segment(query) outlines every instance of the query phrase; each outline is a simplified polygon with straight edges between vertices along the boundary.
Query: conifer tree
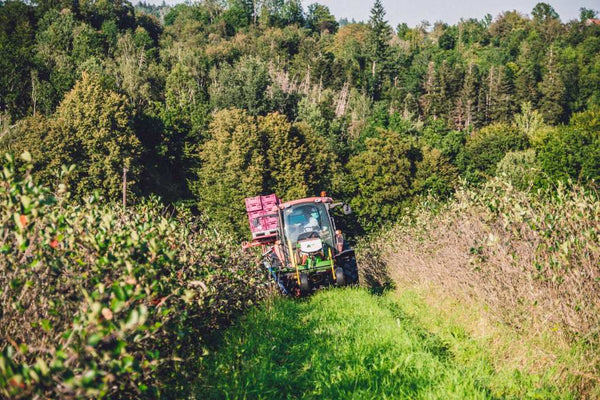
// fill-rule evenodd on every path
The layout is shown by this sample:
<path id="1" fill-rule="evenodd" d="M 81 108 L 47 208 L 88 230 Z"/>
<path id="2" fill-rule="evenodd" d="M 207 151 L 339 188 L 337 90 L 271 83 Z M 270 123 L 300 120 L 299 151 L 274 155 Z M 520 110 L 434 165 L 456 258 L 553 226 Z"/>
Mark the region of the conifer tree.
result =
<path id="1" fill-rule="evenodd" d="M 437 98 L 438 103 L 437 110 L 438 117 L 447 120 L 452 108 L 452 102 L 458 92 L 456 73 L 446 60 L 443 60 L 441 65 L 438 70 L 438 74 L 439 90 Z"/>
<path id="2" fill-rule="evenodd" d="M 513 116 L 516 111 L 516 105 L 514 97 L 514 89 L 513 76 L 511 70 L 503 66 L 497 68 L 496 85 L 496 94 L 493 103 L 491 104 L 490 117 L 492 122 L 507 122 L 511 121 Z"/>
<path id="3" fill-rule="evenodd" d="M 428 65 L 427 73 L 423 85 L 424 94 L 420 97 L 419 102 L 422 109 L 422 113 L 425 118 L 431 117 L 435 120 L 440 116 L 442 97 L 442 89 L 440 83 L 438 74 L 435 68 L 435 63 L 431 60 Z"/>
<path id="4" fill-rule="evenodd" d="M 468 130 L 472 125 L 476 125 L 477 121 L 476 109 L 477 101 L 477 83 L 476 66 L 471 62 L 468 66 L 464 77 L 463 84 L 456 101 L 456 106 L 454 110 L 454 124 L 457 129 L 462 130 Z"/>
<path id="5" fill-rule="evenodd" d="M 487 122 L 503 122 L 511 120 L 516 108 L 514 101 L 514 86 L 512 80 L 512 76 L 509 70 L 503 66 L 495 66 L 491 65 L 485 84 L 486 94 L 486 104 L 485 116 Z"/>
<path id="6" fill-rule="evenodd" d="M 375 102 L 381 98 L 382 84 L 388 71 L 390 56 L 390 50 L 389 43 L 391 39 L 392 30 L 385 18 L 386 13 L 381 0 L 376 0 L 371 10 L 371 15 L 369 21 L 369 54 L 371 63 L 370 88 L 370 93 Z"/>
<path id="7" fill-rule="evenodd" d="M 565 86 L 559 72 L 556 59 L 557 57 L 554 47 L 551 47 L 548 55 L 546 71 L 539 86 L 541 96 L 539 108 L 545 121 L 551 124 L 556 124 L 562 120 L 564 112 L 565 100 Z"/>
<path id="8" fill-rule="evenodd" d="M 519 104 L 529 102 L 536 106 L 538 100 L 539 94 L 537 89 L 537 85 L 539 72 L 539 68 L 536 62 L 535 54 L 531 47 L 531 44 L 527 42 L 523 42 L 521 46 L 519 55 L 517 59 L 517 63 L 518 69 L 515 78 L 515 101 Z"/>

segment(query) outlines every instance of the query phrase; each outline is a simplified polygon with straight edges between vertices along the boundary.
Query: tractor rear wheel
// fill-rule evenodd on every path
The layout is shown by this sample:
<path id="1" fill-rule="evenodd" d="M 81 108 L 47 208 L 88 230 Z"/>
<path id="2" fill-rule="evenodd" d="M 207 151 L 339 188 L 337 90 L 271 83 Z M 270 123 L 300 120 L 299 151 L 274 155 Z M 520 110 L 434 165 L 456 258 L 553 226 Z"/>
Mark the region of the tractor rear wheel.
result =
<path id="1" fill-rule="evenodd" d="M 359 280 L 358 268 L 357 263 L 355 258 L 352 258 L 352 259 L 346 262 L 343 267 L 344 272 L 347 284 L 357 284 Z"/>
<path id="2" fill-rule="evenodd" d="M 337 286 L 344 286 L 346 283 L 346 281 L 343 268 L 339 267 L 338 267 L 335 269 L 336 281 Z"/>
<path id="3" fill-rule="evenodd" d="M 304 273 L 300 273 L 300 289 L 302 294 L 305 294 L 310 292 L 312 288 L 312 287 L 308 274 Z"/>

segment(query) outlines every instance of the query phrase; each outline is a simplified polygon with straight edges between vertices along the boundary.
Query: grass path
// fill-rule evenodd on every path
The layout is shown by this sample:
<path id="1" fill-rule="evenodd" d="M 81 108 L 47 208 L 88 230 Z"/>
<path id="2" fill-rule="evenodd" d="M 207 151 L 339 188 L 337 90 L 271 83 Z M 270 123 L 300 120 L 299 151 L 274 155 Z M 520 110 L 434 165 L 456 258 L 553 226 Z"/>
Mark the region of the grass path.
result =
<path id="1" fill-rule="evenodd" d="M 197 385 L 194 392 L 198 398 L 233 399 L 478 399 L 512 398 L 505 393 L 500 396 L 491 393 L 488 382 L 494 372 L 484 357 L 473 354 L 473 360 L 466 364 L 457 362 L 445 342 L 421 328 L 402 311 L 402 306 L 393 296 L 375 296 L 362 289 L 323 290 L 305 300 L 276 299 L 262 308 L 252 311 L 226 333 L 218 351 L 204 361 L 204 377 Z M 551 398 L 550 393 L 531 391 L 527 398 Z"/>

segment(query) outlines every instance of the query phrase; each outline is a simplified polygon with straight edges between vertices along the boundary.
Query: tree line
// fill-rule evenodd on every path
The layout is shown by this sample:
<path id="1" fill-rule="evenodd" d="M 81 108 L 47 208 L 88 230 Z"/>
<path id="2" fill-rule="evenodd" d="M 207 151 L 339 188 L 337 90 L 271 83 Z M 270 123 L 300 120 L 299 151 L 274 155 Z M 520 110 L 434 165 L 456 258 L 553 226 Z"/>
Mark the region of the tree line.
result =
<path id="1" fill-rule="evenodd" d="M 592 183 L 600 177 L 599 107 L 600 103 L 600 26 L 592 23 L 597 11 L 582 8 L 580 19 L 563 23 L 549 3 L 538 3 L 528 16 L 515 11 L 449 24 L 388 25 L 381 0 L 375 0 L 368 22 L 337 21 L 326 6 L 311 3 L 305 10 L 299 0 L 209 0 L 173 6 L 133 5 L 126 1 L 73 2 L 61 0 L 28 1 L 0 1 L 0 148 L 17 153 L 26 149 L 34 156 L 34 173 L 44 182 L 57 181 L 61 165 L 77 164 L 74 172 L 62 178 L 75 198 L 85 198 L 96 189 L 108 199 L 118 198 L 123 167 L 128 168 L 130 195 L 142 197 L 157 193 L 168 203 L 183 202 L 236 230 L 243 225 L 243 197 L 272 192 L 288 200 L 325 191 L 348 200 L 357 211 L 357 229 L 372 229 L 398 217 L 416 198 L 429 194 L 447 196 L 460 178 L 475 184 L 501 173 L 522 188 L 548 185 L 560 178 Z"/>

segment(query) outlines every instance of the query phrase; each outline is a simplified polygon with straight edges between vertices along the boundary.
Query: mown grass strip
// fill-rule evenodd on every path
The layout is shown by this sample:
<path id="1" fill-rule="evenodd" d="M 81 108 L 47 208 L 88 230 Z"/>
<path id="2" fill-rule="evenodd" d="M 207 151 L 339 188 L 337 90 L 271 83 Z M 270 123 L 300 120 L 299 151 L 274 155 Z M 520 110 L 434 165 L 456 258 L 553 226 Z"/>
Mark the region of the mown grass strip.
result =
<path id="1" fill-rule="evenodd" d="M 486 385 L 494 371 L 484 357 L 468 364 L 458 363 L 444 341 L 422 329 L 402 311 L 402 306 L 394 296 L 374 296 L 362 289 L 325 290 L 306 300 L 275 299 L 274 302 L 252 312 L 227 332 L 219 350 L 204 362 L 204 377 L 195 390 L 198 398 L 257 399 L 329 398 L 334 399 L 481 399 L 507 398 L 506 392 L 500 397 L 493 394 Z M 531 393 L 532 398 L 555 398 L 546 390 L 544 393 Z"/>

